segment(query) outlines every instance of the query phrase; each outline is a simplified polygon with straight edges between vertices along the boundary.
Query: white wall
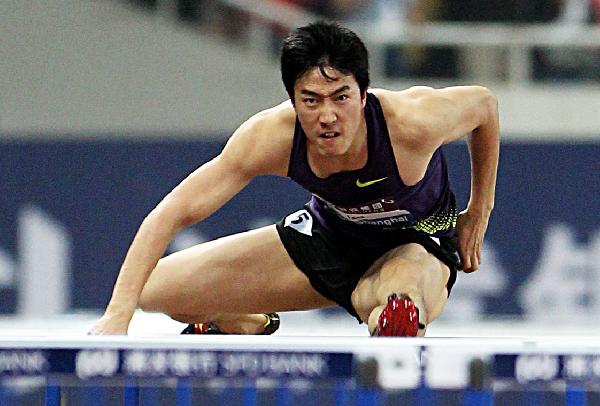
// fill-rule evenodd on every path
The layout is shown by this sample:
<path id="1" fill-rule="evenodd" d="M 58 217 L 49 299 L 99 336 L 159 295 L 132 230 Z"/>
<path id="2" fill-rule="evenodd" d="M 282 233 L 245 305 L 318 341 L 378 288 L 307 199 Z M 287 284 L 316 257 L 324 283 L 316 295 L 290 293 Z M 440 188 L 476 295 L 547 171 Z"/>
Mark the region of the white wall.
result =
<path id="1" fill-rule="evenodd" d="M 117 0 L 46 0 L 42 1 L 2 0 L 0 5 L 0 129 L 2 133 L 28 132 L 159 131 L 210 131 L 234 128 L 247 116 L 281 101 L 286 97 L 276 61 L 265 61 L 241 50 L 223 46 L 220 41 L 203 37 L 200 33 L 157 17 L 130 10 Z"/>
<path id="2" fill-rule="evenodd" d="M 286 97 L 280 78 L 276 59 L 266 60 L 248 50 L 229 46 L 217 39 L 175 24 L 172 19 L 129 9 L 119 0 L 51 0 L 28 2 L 20 0 L 1 0 L 0 8 L 0 136 L 48 133 L 166 133 L 228 132 L 253 113 L 282 101 Z M 578 140 L 600 140 L 600 87 L 508 87 L 485 83 L 499 94 L 503 133 L 515 138 L 552 139 L 566 134 Z M 399 89 L 413 83 L 373 83 Z"/>

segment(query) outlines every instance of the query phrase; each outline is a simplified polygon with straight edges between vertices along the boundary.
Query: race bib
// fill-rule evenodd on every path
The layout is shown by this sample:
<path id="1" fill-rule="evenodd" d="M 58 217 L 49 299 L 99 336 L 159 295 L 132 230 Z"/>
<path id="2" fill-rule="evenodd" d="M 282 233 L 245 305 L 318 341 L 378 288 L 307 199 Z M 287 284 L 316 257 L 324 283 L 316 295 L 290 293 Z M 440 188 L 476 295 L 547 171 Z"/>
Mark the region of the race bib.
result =
<path id="1" fill-rule="evenodd" d="M 308 210 L 302 209 L 287 216 L 284 220 L 284 227 L 290 227 L 305 235 L 312 236 L 312 231 L 313 219 Z"/>

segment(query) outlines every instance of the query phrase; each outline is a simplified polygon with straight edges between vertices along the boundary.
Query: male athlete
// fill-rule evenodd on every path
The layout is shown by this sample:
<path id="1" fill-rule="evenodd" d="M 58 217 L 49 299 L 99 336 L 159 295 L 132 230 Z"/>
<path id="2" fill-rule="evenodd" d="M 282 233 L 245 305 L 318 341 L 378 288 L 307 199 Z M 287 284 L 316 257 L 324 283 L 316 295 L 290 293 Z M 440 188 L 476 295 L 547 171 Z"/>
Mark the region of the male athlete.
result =
<path id="1" fill-rule="evenodd" d="M 144 219 L 125 258 L 109 304 L 102 318 L 92 328 L 90 334 L 125 334 L 136 307 L 149 311 L 163 312 L 189 325 L 185 333 L 271 334 L 280 323 L 274 312 L 313 309 L 338 304 L 367 326 L 372 336 L 423 336 L 427 325 L 441 313 L 459 269 L 474 272 L 481 262 L 481 248 L 493 206 L 499 149 L 499 129 L 496 97 L 485 87 L 463 86 L 437 90 L 423 86 L 401 91 L 369 89 L 367 50 L 356 34 L 335 24 L 317 23 L 295 30 L 284 42 L 281 58 L 282 78 L 290 100 L 253 116 L 237 129 L 218 156 L 198 168 L 176 187 Z M 290 177 L 313 194 L 309 203 L 277 224 L 207 242 L 162 258 L 165 248 L 177 232 L 213 214 L 256 176 L 269 174 Z M 457 216 L 455 199 L 449 185 L 446 163 L 439 147 L 467 135 L 472 164 L 471 193 L 467 208 Z"/>

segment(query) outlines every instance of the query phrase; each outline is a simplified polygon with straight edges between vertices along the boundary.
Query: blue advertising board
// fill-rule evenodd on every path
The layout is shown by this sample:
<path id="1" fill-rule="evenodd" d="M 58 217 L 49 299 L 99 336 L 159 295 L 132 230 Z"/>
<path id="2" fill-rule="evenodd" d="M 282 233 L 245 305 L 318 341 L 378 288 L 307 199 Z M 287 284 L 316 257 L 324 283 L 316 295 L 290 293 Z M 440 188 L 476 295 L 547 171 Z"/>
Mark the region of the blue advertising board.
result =
<path id="1" fill-rule="evenodd" d="M 66 290 L 63 310 L 100 309 L 106 305 L 121 263 L 138 226 L 148 212 L 181 180 L 199 165 L 217 155 L 224 143 L 223 139 L 199 137 L 191 139 L 116 137 L 86 140 L 71 137 L 62 139 L 6 140 L 0 141 L 0 230 L 0 313 L 14 313 L 27 307 L 28 296 L 35 297 L 35 289 L 26 296 L 27 274 L 49 275 L 45 294 L 51 295 L 51 282 L 64 281 L 53 288 Z M 489 316 L 564 317 L 577 313 L 582 318 L 600 314 L 600 291 L 594 289 L 600 276 L 597 260 L 600 252 L 600 143 L 572 144 L 558 142 L 541 144 L 504 142 L 502 146 L 495 209 L 491 219 L 481 269 L 473 275 L 460 275 L 452 294 L 447 317 L 485 318 Z M 308 198 L 308 193 L 286 178 L 263 177 L 255 180 L 216 214 L 177 236 L 168 250 L 176 250 L 194 243 L 274 222 L 290 211 L 298 209 Z M 466 144 L 460 142 L 443 147 L 460 208 L 466 206 L 469 190 L 470 164 Z"/>
<path id="2" fill-rule="evenodd" d="M 189 377 L 210 378 L 219 377 L 232 378 L 315 379 L 338 378 L 351 378 L 353 374 L 353 354 L 344 353 L 265 351 L 241 351 L 173 349 L 101 349 L 77 349 L 73 348 L 27 349 L 18 349 L 0 349 L 0 376 L 29 376 L 55 374 L 65 374 L 76 375 L 79 379 L 103 378 L 121 375 L 133 377 Z"/>

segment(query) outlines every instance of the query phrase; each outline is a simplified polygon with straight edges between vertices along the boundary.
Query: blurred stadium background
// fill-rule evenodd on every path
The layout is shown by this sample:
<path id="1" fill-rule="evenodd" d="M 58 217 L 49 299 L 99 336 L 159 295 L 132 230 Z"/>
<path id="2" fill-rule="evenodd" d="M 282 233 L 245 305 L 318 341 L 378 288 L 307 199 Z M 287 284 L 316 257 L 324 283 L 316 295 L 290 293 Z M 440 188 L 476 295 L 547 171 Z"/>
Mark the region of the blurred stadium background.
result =
<path id="1" fill-rule="evenodd" d="M 0 1 L 0 315 L 0 335 L 17 337 L 51 331 L 60 334 L 83 333 L 106 305 L 123 256 L 143 216 L 185 175 L 218 152 L 231 132 L 248 117 L 287 98 L 280 80 L 277 53 L 281 38 L 292 28 L 322 17 L 336 19 L 357 31 L 370 49 L 372 86 L 402 89 L 414 85 L 484 84 L 498 94 L 500 103 L 502 143 L 496 207 L 491 220 L 482 267 L 476 274 L 460 276 L 443 317 L 429 328 L 432 337 L 484 336 L 600 335 L 600 23 L 600 3 L 596 0 L 397 0 L 341 1 L 277 0 L 47 0 L 43 2 Z M 285 179 L 259 178 L 216 215 L 177 236 L 170 250 L 275 221 L 307 200 L 307 194 Z M 341 311 L 330 310 L 284 315 L 281 334 L 366 335 L 366 331 Z M 445 146 L 454 188 L 463 207 L 469 194 L 469 160 L 465 143 Z M 132 325 L 133 335 L 175 334 L 181 326 L 158 316 L 137 314 Z M 325 319 L 332 328 L 327 332 L 319 327 Z"/>

